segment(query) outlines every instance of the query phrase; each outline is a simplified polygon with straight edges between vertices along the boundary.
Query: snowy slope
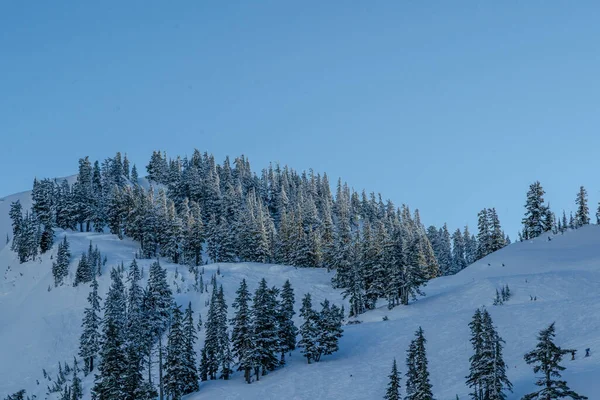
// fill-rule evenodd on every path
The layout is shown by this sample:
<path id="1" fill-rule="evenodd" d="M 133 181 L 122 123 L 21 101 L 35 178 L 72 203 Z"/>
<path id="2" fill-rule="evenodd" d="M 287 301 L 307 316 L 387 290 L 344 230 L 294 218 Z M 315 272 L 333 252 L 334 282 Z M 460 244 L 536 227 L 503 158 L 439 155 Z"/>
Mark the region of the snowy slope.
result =
<path id="1" fill-rule="evenodd" d="M 476 307 L 486 305 L 506 344 L 504 355 L 515 390 L 508 399 L 517 399 L 532 389 L 535 379 L 532 369 L 523 362 L 523 354 L 534 347 L 537 332 L 553 321 L 557 323 L 557 340 L 560 346 L 578 349 L 577 360 L 566 359 L 564 376 L 572 388 L 592 399 L 600 399 L 600 360 L 600 226 L 589 226 L 547 241 L 546 237 L 523 243 L 517 243 L 489 256 L 454 276 L 435 279 L 425 289 L 427 296 L 410 305 L 389 311 L 385 306 L 361 316 L 362 324 L 346 326 L 339 353 L 324 358 L 320 363 L 307 365 L 297 351 L 287 366 L 250 385 L 237 373 L 231 381 L 214 381 L 201 384 L 200 392 L 188 396 L 188 400 L 217 399 L 382 399 L 393 357 L 398 359 L 401 372 L 405 372 L 405 351 L 418 326 L 422 326 L 426 334 L 432 384 L 437 399 L 467 398 L 468 390 L 464 384 L 470 352 L 468 323 Z M 42 260 L 20 265 L 8 247 L 0 252 L 0 398 L 22 387 L 43 399 L 47 383 L 42 378 L 42 367 L 55 376 L 59 361 L 71 360 L 76 353 L 81 319 L 89 288 L 64 286 L 47 291 L 52 284 L 50 255 L 45 255 Z M 296 292 L 297 308 L 304 293 L 312 292 L 315 304 L 325 298 L 339 304 L 343 302 L 338 290 L 332 289 L 329 283 L 331 276 L 325 270 L 299 269 L 282 265 L 241 264 L 206 265 L 204 278 L 207 283 L 219 267 L 222 274 L 218 279 L 223 285 L 229 305 L 241 278 L 246 278 L 252 290 L 264 275 L 270 285 L 281 285 L 289 278 Z M 91 239 L 108 258 L 108 268 L 121 262 L 130 263 L 137 248 L 135 242 L 118 240 L 114 235 L 58 232 L 57 240 L 67 233 L 73 256 L 70 272 L 72 279 L 79 254 L 86 249 Z M 196 293 L 191 289 L 192 281 L 185 267 L 165 264 L 169 272 L 169 281 L 173 283 L 177 267 L 184 280 L 177 279 L 182 292 L 175 295 L 180 305 L 192 301 L 194 310 L 206 318 L 205 301 L 208 295 Z M 509 284 L 514 295 L 504 306 L 492 306 L 495 289 Z M 100 289 L 103 297 L 110 283 L 107 270 L 100 279 Z M 582 358 L 586 347 L 592 348 L 592 358 Z M 91 383 L 88 377 L 83 386 L 89 391 Z M 140 262 L 147 272 L 150 260 Z M 530 301 L 530 296 L 537 296 L 537 302 Z"/>

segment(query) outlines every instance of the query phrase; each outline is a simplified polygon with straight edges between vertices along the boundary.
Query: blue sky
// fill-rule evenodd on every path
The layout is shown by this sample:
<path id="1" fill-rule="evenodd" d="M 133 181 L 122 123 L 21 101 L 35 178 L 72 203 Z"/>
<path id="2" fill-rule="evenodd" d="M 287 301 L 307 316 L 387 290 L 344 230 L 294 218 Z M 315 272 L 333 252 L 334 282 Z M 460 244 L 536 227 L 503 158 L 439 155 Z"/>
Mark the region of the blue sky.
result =
<path id="1" fill-rule="evenodd" d="M 382 192 L 385 197 L 420 209 L 425 224 L 448 222 L 451 229 L 470 223 L 473 231 L 478 209 L 496 206 L 505 230 L 514 238 L 522 217 L 526 191 L 531 181 L 540 180 L 554 209 L 574 209 L 574 199 L 580 184 L 587 187 L 593 212 L 599 199 L 598 164 L 600 109 L 600 6 L 595 2 L 539 1 L 463 2 L 372 1 L 368 2 L 266 1 L 255 2 L 163 1 L 44 2 L 0 1 L 0 196 L 30 188 L 33 177 L 50 177 L 74 174 L 79 156 L 102 159 L 120 150 L 142 169 L 155 148 L 173 155 L 191 154 L 193 148 L 214 153 L 218 160 L 245 153 L 256 171 L 275 160 L 300 170 L 326 171 L 334 181 L 340 175 L 354 188 Z"/>

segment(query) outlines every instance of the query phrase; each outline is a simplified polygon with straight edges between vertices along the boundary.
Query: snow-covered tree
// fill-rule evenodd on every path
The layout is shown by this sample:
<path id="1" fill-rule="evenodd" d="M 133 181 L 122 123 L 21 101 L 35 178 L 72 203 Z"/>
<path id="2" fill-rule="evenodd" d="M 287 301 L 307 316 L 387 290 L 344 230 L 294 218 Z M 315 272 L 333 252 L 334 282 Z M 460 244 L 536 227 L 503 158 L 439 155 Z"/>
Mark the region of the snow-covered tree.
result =
<path id="1" fill-rule="evenodd" d="M 397 367 L 396 359 L 394 358 L 391 372 L 389 376 L 389 381 L 386 393 L 384 397 L 385 400 L 401 400 L 400 391 L 400 381 L 401 379 Z"/>
<path id="2" fill-rule="evenodd" d="M 294 292 L 290 282 L 286 280 L 280 293 L 281 300 L 278 303 L 277 320 L 279 343 L 279 349 L 281 353 L 280 365 L 285 364 L 285 353 L 295 350 L 296 346 L 296 337 L 298 333 L 298 330 L 293 321 L 293 316 L 295 315 L 294 306 L 295 301 Z"/>
<path id="3" fill-rule="evenodd" d="M 577 212 L 576 210 L 575 221 L 576 227 L 580 227 L 586 225 L 590 223 L 589 213 L 589 209 L 587 203 L 587 192 L 585 188 L 581 186 L 576 198 Z"/>
<path id="4" fill-rule="evenodd" d="M 83 331 L 80 337 L 79 352 L 79 356 L 83 358 L 84 362 L 84 372 L 86 375 L 94 370 L 94 362 L 100 349 L 100 327 L 101 319 L 100 314 L 101 310 L 100 305 L 101 299 L 98 293 L 98 283 L 94 276 L 91 285 L 91 291 L 88 296 L 88 307 L 85 308 L 82 326 Z"/>
<path id="5" fill-rule="evenodd" d="M 426 341 L 423 330 L 420 326 L 415 335 L 416 336 L 411 343 L 407 352 L 407 372 L 406 395 L 405 400 L 433 400 L 432 386 L 429 380 L 428 364 L 425 347 Z"/>
<path id="6" fill-rule="evenodd" d="M 544 199 L 543 197 L 545 193 L 539 181 L 537 181 L 531 185 L 527 194 L 527 199 L 525 207 L 526 211 L 525 216 L 522 221 L 524 227 L 522 235 L 524 240 L 532 239 L 551 229 L 551 227 L 548 222 L 548 208 L 544 203 Z"/>
<path id="7" fill-rule="evenodd" d="M 536 348 L 524 356 L 526 363 L 534 365 L 534 373 L 541 374 L 536 383 L 540 390 L 526 395 L 521 399 L 526 400 L 543 400 L 569 398 L 576 400 L 583 400 L 588 398 L 578 394 L 570 389 L 565 381 L 560 380 L 561 376 L 560 372 L 566 369 L 560 363 L 564 355 L 573 351 L 569 349 L 563 349 L 554 343 L 555 331 L 555 325 L 553 322 L 549 327 L 540 331 Z"/>
<path id="8" fill-rule="evenodd" d="M 235 315 L 231 322 L 233 326 L 231 338 L 233 354 L 238 359 L 238 370 L 244 371 L 244 376 L 247 383 L 251 383 L 251 374 L 256 362 L 253 357 L 254 353 L 252 318 L 249 305 L 250 296 L 245 279 L 240 282 L 240 286 L 236 292 L 236 298 L 232 306 L 236 310 Z"/>
<path id="9" fill-rule="evenodd" d="M 312 307 L 312 301 L 310 293 L 307 293 L 304 297 L 302 303 L 302 307 L 300 311 L 300 315 L 304 321 L 300 327 L 299 331 L 301 338 L 298 345 L 301 349 L 302 354 L 306 357 L 309 364 L 313 361 L 317 361 L 319 357 L 318 337 L 319 335 L 318 319 L 319 317 Z"/>

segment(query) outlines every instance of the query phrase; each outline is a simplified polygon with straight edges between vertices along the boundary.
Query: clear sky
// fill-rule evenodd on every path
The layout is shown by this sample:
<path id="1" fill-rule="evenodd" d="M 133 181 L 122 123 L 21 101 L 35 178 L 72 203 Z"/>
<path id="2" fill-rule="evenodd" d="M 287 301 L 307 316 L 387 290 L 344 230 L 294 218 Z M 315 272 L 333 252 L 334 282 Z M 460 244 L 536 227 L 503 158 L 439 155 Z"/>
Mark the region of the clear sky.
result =
<path id="1" fill-rule="evenodd" d="M 193 148 L 213 153 L 220 162 L 227 155 L 247 155 L 256 171 L 275 160 L 300 170 L 309 168 L 329 174 L 333 182 L 341 175 L 353 188 L 382 192 L 385 198 L 419 208 L 426 224 L 447 222 L 452 229 L 469 222 L 473 231 L 478 209 L 495 206 L 505 229 L 513 238 L 519 228 L 528 184 L 540 179 L 554 209 L 572 209 L 579 185 L 587 186 L 593 213 L 600 196 L 598 151 L 600 144 L 600 5 L 593 1 L 227 1 L 0 1 L 0 196 L 31 188 L 33 178 L 75 174 L 79 156 L 102 159 L 122 150 L 142 171 L 154 148 L 173 156 L 191 154 Z"/>

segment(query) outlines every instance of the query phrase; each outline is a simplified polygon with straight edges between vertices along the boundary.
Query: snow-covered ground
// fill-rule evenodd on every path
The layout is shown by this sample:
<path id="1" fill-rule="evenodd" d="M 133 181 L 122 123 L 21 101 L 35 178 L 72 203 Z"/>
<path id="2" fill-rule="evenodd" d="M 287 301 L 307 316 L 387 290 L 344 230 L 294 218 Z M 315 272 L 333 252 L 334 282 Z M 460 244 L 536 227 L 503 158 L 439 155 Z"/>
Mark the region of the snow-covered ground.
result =
<path id="1" fill-rule="evenodd" d="M 537 332 L 556 320 L 558 345 L 578 350 L 576 361 L 566 357 L 563 363 L 567 368 L 563 375 L 573 389 L 593 399 L 600 399 L 600 306 L 600 226 L 590 226 L 547 240 L 547 235 L 532 241 L 514 244 L 487 257 L 454 276 L 435 279 L 425 288 L 427 296 L 410 305 L 389 310 L 384 306 L 361 316 L 362 324 L 346 326 L 339 352 L 309 366 L 296 351 L 287 366 L 248 386 L 238 372 L 231 381 L 213 381 L 201 384 L 200 392 L 188 396 L 188 400 L 215 399 L 382 399 L 393 357 L 397 358 L 401 373 L 405 372 L 405 352 L 416 329 L 421 325 L 425 331 L 432 384 L 437 400 L 468 398 L 464 378 L 468 373 L 470 349 L 468 324 L 476 307 L 486 305 L 500 334 L 507 341 L 504 353 L 514 390 L 507 398 L 517 399 L 534 388 L 535 378 L 531 367 L 524 363 L 523 354 L 535 346 Z M 42 367 L 55 377 L 59 361 L 71 361 L 77 350 L 81 319 L 89 287 L 70 287 L 79 255 L 86 250 L 91 239 L 108 258 L 108 264 L 100 280 L 100 290 L 103 297 L 110 283 L 108 268 L 124 262 L 127 267 L 138 247 L 130 240 L 119 241 L 114 235 L 60 231 L 57 240 L 68 234 L 73 256 L 67 285 L 54 289 L 50 257 L 56 252 L 56 247 L 40 260 L 21 265 L 7 246 L 0 251 L 0 398 L 21 388 L 43 400 L 48 382 L 42 378 Z M 223 284 L 229 306 L 242 277 L 246 278 L 252 290 L 264 276 L 270 285 L 281 285 L 289 278 L 296 292 L 297 308 L 304 293 L 312 292 L 314 305 L 326 298 L 335 303 L 347 305 L 329 283 L 331 275 L 324 270 L 300 269 L 285 266 L 238 263 L 206 265 L 204 279 L 208 283 L 212 274 L 220 269 L 219 283 Z M 192 302 L 196 317 L 199 310 L 205 321 L 207 293 L 199 294 L 192 289 L 193 281 L 184 267 L 164 263 L 169 272 L 169 280 L 173 285 L 176 268 L 180 275 L 177 281 L 182 293 L 174 293 L 179 304 Z M 492 306 L 495 290 L 508 284 L 514 296 L 502 306 Z M 8 219 L 0 213 L 0 233 L 10 229 Z M 88 399 L 91 382 L 89 377 L 84 382 Z M 146 273 L 151 260 L 140 262 Z M 591 357 L 585 359 L 582 354 L 591 347 Z"/>

